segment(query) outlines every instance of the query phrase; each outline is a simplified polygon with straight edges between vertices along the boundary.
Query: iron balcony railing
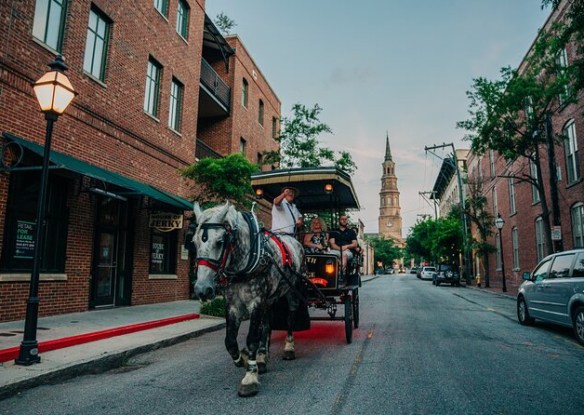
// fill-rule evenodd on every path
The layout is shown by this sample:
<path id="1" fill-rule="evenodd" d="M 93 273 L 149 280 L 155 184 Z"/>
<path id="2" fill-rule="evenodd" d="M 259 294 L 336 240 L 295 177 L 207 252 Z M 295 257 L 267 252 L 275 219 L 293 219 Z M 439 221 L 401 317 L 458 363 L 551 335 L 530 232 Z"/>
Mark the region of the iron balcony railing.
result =
<path id="1" fill-rule="evenodd" d="M 201 71 L 200 78 L 203 85 L 212 92 L 215 97 L 229 110 L 230 106 L 230 87 L 221 79 L 217 73 L 208 62 L 204 59 L 202 59 Z"/>
<path id="2" fill-rule="evenodd" d="M 195 157 L 199 160 L 203 159 L 204 158 L 211 158 L 218 159 L 222 158 L 222 155 L 218 153 L 206 144 L 200 140 L 197 140 L 196 145 L 195 153 Z"/>

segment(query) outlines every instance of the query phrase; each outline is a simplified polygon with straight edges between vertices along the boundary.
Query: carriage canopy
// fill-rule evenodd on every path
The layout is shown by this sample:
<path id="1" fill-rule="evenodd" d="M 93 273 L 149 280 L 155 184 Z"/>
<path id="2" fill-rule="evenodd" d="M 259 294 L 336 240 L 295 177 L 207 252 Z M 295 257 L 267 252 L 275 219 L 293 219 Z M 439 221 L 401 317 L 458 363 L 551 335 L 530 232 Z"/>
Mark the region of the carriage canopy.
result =
<path id="1" fill-rule="evenodd" d="M 256 173 L 251 175 L 251 183 L 257 198 L 263 198 L 271 202 L 276 196 L 280 194 L 284 186 L 290 186 L 298 189 L 299 193 L 295 199 L 295 203 L 302 212 L 316 212 L 331 208 L 338 211 L 345 210 L 359 210 L 360 206 L 356 193 L 348 173 L 334 167 L 316 167 L 312 168 L 300 168 L 282 169 Z"/>

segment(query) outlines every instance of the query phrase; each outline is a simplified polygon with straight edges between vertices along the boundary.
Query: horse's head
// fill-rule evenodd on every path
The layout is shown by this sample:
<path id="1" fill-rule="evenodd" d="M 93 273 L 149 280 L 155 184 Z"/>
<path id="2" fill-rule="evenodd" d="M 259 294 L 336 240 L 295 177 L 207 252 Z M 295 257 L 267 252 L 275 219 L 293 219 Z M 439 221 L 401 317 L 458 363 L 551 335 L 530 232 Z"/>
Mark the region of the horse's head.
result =
<path id="1" fill-rule="evenodd" d="M 224 269 L 229 266 L 231 259 L 231 253 L 236 235 L 237 227 L 235 220 L 237 213 L 234 207 L 228 203 L 222 206 L 218 206 L 201 212 L 200 209 L 194 208 L 198 224 L 193 239 L 197 254 L 197 280 L 194 287 L 195 294 L 202 300 L 214 299 L 216 293 L 216 285 Z"/>

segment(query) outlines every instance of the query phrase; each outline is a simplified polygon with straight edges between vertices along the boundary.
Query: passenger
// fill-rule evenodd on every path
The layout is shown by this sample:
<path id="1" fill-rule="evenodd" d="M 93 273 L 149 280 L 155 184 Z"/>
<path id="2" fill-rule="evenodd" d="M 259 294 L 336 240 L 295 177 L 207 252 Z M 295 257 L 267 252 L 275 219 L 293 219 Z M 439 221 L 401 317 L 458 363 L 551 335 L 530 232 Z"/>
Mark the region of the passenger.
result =
<path id="1" fill-rule="evenodd" d="M 305 253 L 315 254 L 327 252 L 328 246 L 328 242 L 330 237 L 327 231 L 326 225 L 323 219 L 319 217 L 314 217 L 311 222 L 311 232 L 306 233 L 303 240 L 303 244 L 305 248 Z"/>
<path id="2" fill-rule="evenodd" d="M 330 241 L 331 253 L 341 257 L 343 273 L 346 269 L 348 262 L 352 260 L 354 256 L 353 250 L 358 247 L 357 237 L 356 233 L 352 229 L 348 228 L 348 218 L 346 214 L 339 217 L 339 229 L 331 232 Z"/>
<path id="3" fill-rule="evenodd" d="M 294 200 L 298 193 L 297 189 L 288 186 L 284 186 L 281 194 L 274 198 L 272 209 L 272 230 L 274 233 L 296 235 L 299 229 L 303 228 L 303 217 L 295 205 Z"/>

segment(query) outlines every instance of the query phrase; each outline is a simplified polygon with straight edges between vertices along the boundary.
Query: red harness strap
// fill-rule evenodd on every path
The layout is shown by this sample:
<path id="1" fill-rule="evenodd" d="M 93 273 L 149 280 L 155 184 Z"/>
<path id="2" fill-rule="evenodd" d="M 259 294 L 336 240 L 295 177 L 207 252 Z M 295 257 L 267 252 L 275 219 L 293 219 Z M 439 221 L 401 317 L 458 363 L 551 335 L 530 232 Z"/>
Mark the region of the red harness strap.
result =
<path id="1" fill-rule="evenodd" d="M 290 249 L 282 240 L 277 237 L 272 232 L 264 231 L 265 235 L 269 236 L 276 244 L 279 248 L 281 252 L 282 260 L 282 265 L 285 266 L 287 265 L 291 267 L 293 266 L 292 253 Z"/>

